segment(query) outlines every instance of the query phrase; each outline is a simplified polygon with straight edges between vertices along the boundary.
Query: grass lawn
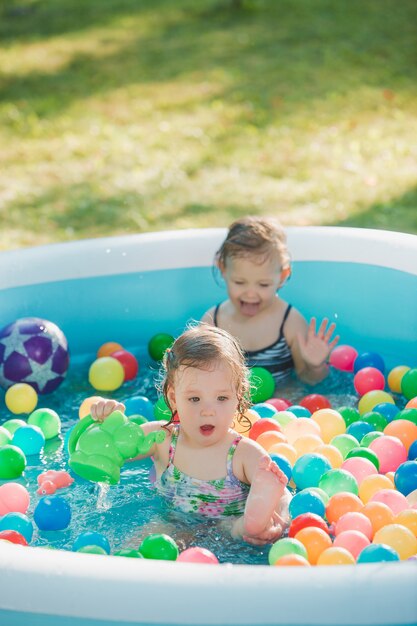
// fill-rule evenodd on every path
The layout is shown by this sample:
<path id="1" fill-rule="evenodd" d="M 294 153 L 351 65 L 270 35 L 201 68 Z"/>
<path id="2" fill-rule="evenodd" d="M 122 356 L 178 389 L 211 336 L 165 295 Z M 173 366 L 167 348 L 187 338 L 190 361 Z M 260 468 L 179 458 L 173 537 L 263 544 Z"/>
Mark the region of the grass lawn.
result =
<path id="1" fill-rule="evenodd" d="M 0 250 L 80 238 L 164 229 L 226 225 L 240 214 L 277 214 L 285 225 L 347 225 L 417 232 L 417 103 L 416 38 L 417 6 L 415 0 L 245 0 L 239 9 L 229 0 L 0 0 Z"/>

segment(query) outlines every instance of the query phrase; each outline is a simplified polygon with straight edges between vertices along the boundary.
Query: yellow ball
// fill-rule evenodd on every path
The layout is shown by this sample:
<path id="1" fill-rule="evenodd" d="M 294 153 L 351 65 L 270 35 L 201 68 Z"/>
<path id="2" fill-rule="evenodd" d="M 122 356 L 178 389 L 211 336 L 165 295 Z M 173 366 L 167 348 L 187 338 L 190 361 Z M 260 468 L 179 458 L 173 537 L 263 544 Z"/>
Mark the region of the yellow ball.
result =
<path id="1" fill-rule="evenodd" d="M 6 405 L 11 412 L 15 414 L 29 414 L 33 412 L 37 405 L 38 401 L 38 395 L 32 386 L 26 383 L 18 383 L 13 385 L 6 391 L 5 400 Z"/>
<path id="2" fill-rule="evenodd" d="M 320 436 L 312 434 L 307 434 L 299 437 L 293 442 L 293 446 L 297 452 L 297 458 L 299 458 L 305 454 L 311 453 L 315 451 L 317 447 L 323 444 L 323 442 Z"/>
<path id="3" fill-rule="evenodd" d="M 320 454 L 326 457 L 329 461 L 333 469 L 340 468 L 343 462 L 343 456 L 339 450 L 336 446 L 329 444 L 322 444 L 316 448 L 315 451 L 316 454 Z"/>
<path id="4" fill-rule="evenodd" d="M 318 558 L 317 563 L 318 566 L 325 565 L 351 565 L 355 564 L 355 560 L 351 553 L 347 550 L 345 548 L 332 546 L 323 551 Z"/>
<path id="5" fill-rule="evenodd" d="M 378 474 L 372 474 L 365 477 L 361 482 L 359 486 L 359 496 L 363 503 L 365 504 L 370 501 L 373 495 L 380 491 L 384 489 L 395 489 L 394 485 L 390 479 L 384 475 Z"/>
<path id="6" fill-rule="evenodd" d="M 346 425 L 345 421 L 339 412 L 329 408 L 325 408 L 314 412 L 311 417 L 312 420 L 319 425 L 323 442 L 328 443 L 336 436 L 346 432 Z"/>
<path id="7" fill-rule="evenodd" d="M 401 381 L 405 373 L 410 370 L 410 367 L 404 365 L 400 365 L 393 368 L 388 374 L 387 381 L 389 388 L 392 392 L 402 394 L 401 385 Z"/>
<path id="8" fill-rule="evenodd" d="M 101 400 L 101 396 L 91 396 L 84 399 L 79 408 L 79 418 L 81 419 L 89 415 L 90 411 L 91 405 L 99 400 Z"/>
<path id="9" fill-rule="evenodd" d="M 90 367 L 89 372 L 89 383 L 96 389 L 102 391 L 113 391 L 119 388 L 123 384 L 125 375 L 123 366 L 121 364 L 118 360 L 112 357 L 102 357 L 95 360 Z"/>
<path id="10" fill-rule="evenodd" d="M 269 453 L 279 454 L 286 458 L 293 467 L 297 459 L 297 452 L 294 446 L 290 444 L 286 443 L 277 443 L 270 447 Z"/>
<path id="11" fill-rule="evenodd" d="M 236 432 L 248 438 L 249 432 L 255 422 L 259 420 L 260 418 L 257 412 L 253 410 L 249 409 L 241 416 L 236 416 L 233 422 L 232 427 Z"/>
<path id="12" fill-rule="evenodd" d="M 417 539 L 417 509 L 405 509 L 396 515 L 394 519 L 394 523 L 399 524 L 409 529 L 414 535 Z"/>
<path id="13" fill-rule="evenodd" d="M 372 390 L 363 395 L 358 404 L 358 408 L 360 415 L 362 415 L 373 410 L 376 405 L 382 403 L 388 403 L 395 404 L 394 400 L 390 394 L 381 390 Z"/>
<path id="14" fill-rule="evenodd" d="M 386 544 L 396 550 L 399 555 L 401 560 L 405 560 L 413 556 L 417 553 L 417 539 L 414 535 L 413 532 L 404 526 L 394 523 L 380 528 L 375 534 L 373 540 L 373 544 Z"/>

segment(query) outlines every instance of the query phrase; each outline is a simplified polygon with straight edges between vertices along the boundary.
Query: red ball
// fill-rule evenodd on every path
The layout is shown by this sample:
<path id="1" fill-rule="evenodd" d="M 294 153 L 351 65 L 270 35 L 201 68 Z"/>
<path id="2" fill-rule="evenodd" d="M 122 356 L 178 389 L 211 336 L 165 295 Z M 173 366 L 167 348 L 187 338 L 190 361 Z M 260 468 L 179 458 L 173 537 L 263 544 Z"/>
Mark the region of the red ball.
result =
<path id="1" fill-rule="evenodd" d="M 283 411 L 285 411 L 290 405 L 291 407 L 291 402 L 288 400 L 284 398 L 271 398 L 266 401 L 266 404 L 268 404 L 274 407 L 278 412 Z"/>
<path id="2" fill-rule="evenodd" d="M 14 530 L 4 530 L 0 532 L 0 540 L 6 540 L 12 543 L 22 545 L 27 547 L 28 543 L 24 536 L 22 535 L 18 532 Z"/>
<path id="3" fill-rule="evenodd" d="M 326 408 L 331 408 L 331 404 L 328 399 L 324 396 L 320 394 L 309 394 L 301 399 L 298 404 L 308 409 L 312 414 L 316 411 Z"/>
<path id="4" fill-rule="evenodd" d="M 125 381 L 134 379 L 137 375 L 139 369 L 139 365 L 137 360 L 135 356 L 131 353 L 127 351 L 122 349 L 123 350 L 118 350 L 112 353 L 110 356 L 116 359 L 120 362 L 123 367 L 125 374 Z"/>
<path id="5" fill-rule="evenodd" d="M 358 352 L 352 347 L 347 345 L 339 345 L 333 349 L 330 355 L 329 362 L 334 368 L 340 370 L 349 372 L 353 372 L 354 362 L 357 356 L 358 356 Z"/>
<path id="6" fill-rule="evenodd" d="M 355 389 L 360 396 L 362 396 L 370 391 L 377 390 L 383 390 L 385 386 L 385 380 L 384 376 L 379 369 L 372 367 L 366 367 L 361 369 L 355 374 L 353 382 Z"/>
<path id="7" fill-rule="evenodd" d="M 315 527 L 324 530 L 327 534 L 331 534 L 329 528 L 323 518 L 318 515 L 313 513 L 308 512 L 300 515 L 293 519 L 290 525 L 288 536 L 293 539 L 297 533 L 301 530 L 307 527 Z"/>
<path id="8" fill-rule="evenodd" d="M 271 431 L 282 432 L 282 430 L 280 426 L 274 419 L 270 418 L 261 418 L 255 422 L 251 428 L 249 432 L 249 438 L 255 440 L 263 433 L 267 431 Z"/>

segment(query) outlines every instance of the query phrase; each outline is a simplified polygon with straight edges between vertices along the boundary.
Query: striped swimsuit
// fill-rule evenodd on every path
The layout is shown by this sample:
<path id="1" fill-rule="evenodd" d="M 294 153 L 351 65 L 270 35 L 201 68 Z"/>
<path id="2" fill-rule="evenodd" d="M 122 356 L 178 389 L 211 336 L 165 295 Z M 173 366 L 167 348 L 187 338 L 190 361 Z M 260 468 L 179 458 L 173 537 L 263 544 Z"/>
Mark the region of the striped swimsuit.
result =
<path id="1" fill-rule="evenodd" d="M 253 351 L 244 351 L 246 362 L 249 367 L 257 366 L 262 367 L 270 371 L 274 378 L 276 384 L 282 382 L 288 378 L 294 368 L 294 364 L 291 352 L 284 335 L 284 326 L 293 305 L 288 305 L 281 324 L 277 341 L 271 345 L 259 350 Z M 220 304 L 216 306 L 213 317 L 214 325 L 218 326 L 217 321 L 217 317 Z"/>
<path id="2" fill-rule="evenodd" d="M 232 467 L 233 456 L 242 436 L 237 434 L 230 447 L 227 454 L 227 472 L 224 478 L 213 480 L 206 480 L 198 479 L 184 473 L 174 465 L 174 458 L 179 432 L 180 424 L 173 425 L 168 465 L 160 477 L 155 483 L 156 489 L 165 500 L 169 506 L 186 513 L 190 513 L 211 518 L 222 518 L 243 515 L 248 494 L 250 489 L 249 485 L 242 482 L 234 475 Z"/>

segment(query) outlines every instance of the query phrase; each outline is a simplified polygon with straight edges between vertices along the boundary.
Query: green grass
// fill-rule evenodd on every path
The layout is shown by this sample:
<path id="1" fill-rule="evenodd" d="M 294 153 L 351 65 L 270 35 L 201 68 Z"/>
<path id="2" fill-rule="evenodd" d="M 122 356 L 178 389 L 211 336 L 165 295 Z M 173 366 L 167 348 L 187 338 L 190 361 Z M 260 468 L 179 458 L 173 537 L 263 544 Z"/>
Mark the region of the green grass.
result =
<path id="1" fill-rule="evenodd" d="M 247 0 L 239 10 L 226 0 L 0 0 L 0 250 L 70 239 L 162 229 L 226 225 L 240 214 L 277 214 L 285 225 L 345 225 L 381 228 L 417 233 L 416 5 L 414 0 L 296 0 Z"/>

